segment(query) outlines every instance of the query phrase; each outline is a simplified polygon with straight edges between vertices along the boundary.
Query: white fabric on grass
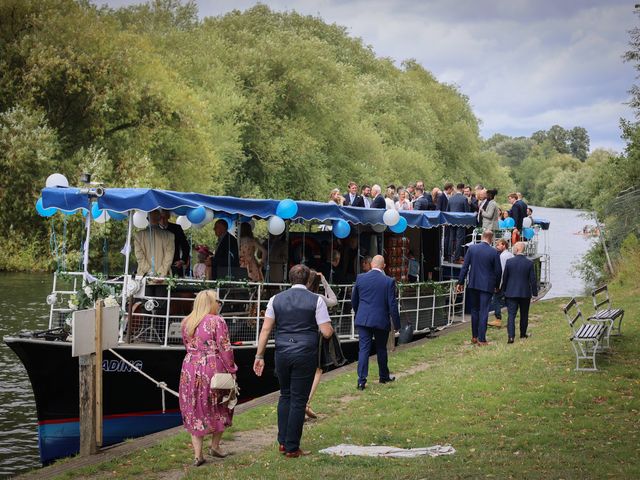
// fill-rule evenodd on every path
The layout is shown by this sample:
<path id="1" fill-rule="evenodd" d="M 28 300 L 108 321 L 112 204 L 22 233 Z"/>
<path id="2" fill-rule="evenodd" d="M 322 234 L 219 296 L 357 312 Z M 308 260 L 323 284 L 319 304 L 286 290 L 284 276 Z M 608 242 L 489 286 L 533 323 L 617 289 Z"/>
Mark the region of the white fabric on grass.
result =
<path id="1" fill-rule="evenodd" d="M 363 446 L 344 444 L 339 445 L 323 449 L 318 452 L 321 453 L 339 456 L 360 456 L 381 457 L 410 458 L 427 455 L 433 457 L 445 455 L 451 455 L 455 453 L 455 449 L 450 445 L 437 445 L 429 447 L 405 449 L 387 446 Z"/>

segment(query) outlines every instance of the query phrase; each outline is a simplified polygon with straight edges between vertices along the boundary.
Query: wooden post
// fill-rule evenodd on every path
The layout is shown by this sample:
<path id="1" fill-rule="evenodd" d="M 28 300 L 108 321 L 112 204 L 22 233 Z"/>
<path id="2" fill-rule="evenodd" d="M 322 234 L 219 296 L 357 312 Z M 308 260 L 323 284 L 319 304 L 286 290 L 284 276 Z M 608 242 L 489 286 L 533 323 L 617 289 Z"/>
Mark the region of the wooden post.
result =
<path id="1" fill-rule="evenodd" d="M 102 346 L 102 315 L 103 303 L 101 299 L 96 302 L 96 310 L 95 343 L 96 350 L 95 359 L 95 432 L 96 430 L 95 438 L 97 447 L 101 447 L 103 438 L 103 412 L 102 375 L 103 371 L 102 366 L 103 355 Z"/>
<path id="2" fill-rule="evenodd" d="M 87 456 L 97 453 L 96 438 L 95 391 L 95 354 L 79 356 L 79 410 L 80 416 L 79 420 L 80 424 L 80 456 Z"/>

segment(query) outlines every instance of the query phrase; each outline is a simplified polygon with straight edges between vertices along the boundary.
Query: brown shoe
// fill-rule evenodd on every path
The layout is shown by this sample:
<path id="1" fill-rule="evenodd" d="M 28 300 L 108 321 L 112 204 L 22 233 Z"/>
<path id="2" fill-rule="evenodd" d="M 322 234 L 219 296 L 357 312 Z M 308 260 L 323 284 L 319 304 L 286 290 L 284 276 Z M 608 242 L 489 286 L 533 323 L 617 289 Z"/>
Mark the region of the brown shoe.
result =
<path id="1" fill-rule="evenodd" d="M 279 444 L 279 453 L 284 454 L 286 453 L 286 450 L 284 444 Z"/>
<path id="2" fill-rule="evenodd" d="M 310 418 L 315 419 L 317 418 L 317 414 L 313 411 L 309 405 L 307 405 L 305 409 L 305 414 Z"/>
<path id="3" fill-rule="evenodd" d="M 306 456 L 311 454 L 311 451 L 306 451 L 299 449 L 293 452 L 288 452 L 285 454 L 286 458 L 297 458 L 302 456 Z"/>
<path id="4" fill-rule="evenodd" d="M 477 337 L 472 337 L 471 343 L 473 344 L 477 344 L 478 342 L 478 341 Z"/>
<path id="5" fill-rule="evenodd" d="M 480 342 L 479 340 L 478 345 L 481 346 L 485 346 L 489 345 L 489 342 L 485 341 L 486 342 Z"/>
<path id="6" fill-rule="evenodd" d="M 498 327 L 499 329 L 502 325 L 501 320 L 500 320 L 496 318 L 495 320 L 491 321 L 488 322 L 488 325 L 494 327 Z"/>

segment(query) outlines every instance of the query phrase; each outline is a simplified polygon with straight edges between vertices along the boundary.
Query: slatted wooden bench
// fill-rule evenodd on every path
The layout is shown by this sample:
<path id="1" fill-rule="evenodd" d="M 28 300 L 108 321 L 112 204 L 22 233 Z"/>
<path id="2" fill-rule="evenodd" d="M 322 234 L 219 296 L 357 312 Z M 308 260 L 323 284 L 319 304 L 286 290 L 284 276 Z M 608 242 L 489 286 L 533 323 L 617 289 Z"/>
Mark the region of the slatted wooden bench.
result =
<path id="1" fill-rule="evenodd" d="M 563 309 L 566 318 L 572 331 L 572 335 L 570 339 L 573 348 L 576 355 L 576 371 L 597 371 L 596 359 L 596 355 L 601 349 L 601 343 L 606 333 L 607 327 L 603 323 L 584 321 L 582 313 L 574 297 Z M 585 360 L 590 361 L 592 365 L 591 367 L 581 367 L 581 361 Z"/>
<path id="2" fill-rule="evenodd" d="M 624 315 L 624 309 L 612 308 L 612 307 L 607 284 L 592 291 L 592 299 L 595 313 L 588 318 L 592 320 L 605 322 L 609 321 L 610 323 L 609 330 L 607 336 L 607 345 L 609 335 L 621 335 L 621 325 Z M 617 328 L 615 325 L 617 319 Z"/>

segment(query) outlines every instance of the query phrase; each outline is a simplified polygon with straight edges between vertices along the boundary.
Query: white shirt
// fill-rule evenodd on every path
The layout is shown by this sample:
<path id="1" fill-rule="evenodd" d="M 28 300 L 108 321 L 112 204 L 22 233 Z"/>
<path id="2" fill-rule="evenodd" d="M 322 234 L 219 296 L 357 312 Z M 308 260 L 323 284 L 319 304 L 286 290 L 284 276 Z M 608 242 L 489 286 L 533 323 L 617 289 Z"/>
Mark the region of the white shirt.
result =
<path id="1" fill-rule="evenodd" d="M 371 203 L 371 199 L 369 197 L 363 196 L 365 208 L 370 208 Z"/>
<path id="2" fill-rule="evenodd" d="M 320 325 L 331 321 L 326 304 L 322 297 L 318 295 L 316 307 L 316 323 Z M 268 302 L 267 307 L 265 313 L 265 317 L 273 318 L 277 321 L 273 307 L 273 301 L 274 297 L 271 297 Z M 291 289 L 297 288 L 306 290 L 306 286 L 301 284 L 295 284 L 297 285 L 292 285 Z"/>
<path id="3" fill-rule="evenodd" d="M 500 253 L 500 260 L 503 273 L 504 271 L 507 260 L 514 257 L 514 255 L 507 249 L 504 250 L 504 251 Z"/>

